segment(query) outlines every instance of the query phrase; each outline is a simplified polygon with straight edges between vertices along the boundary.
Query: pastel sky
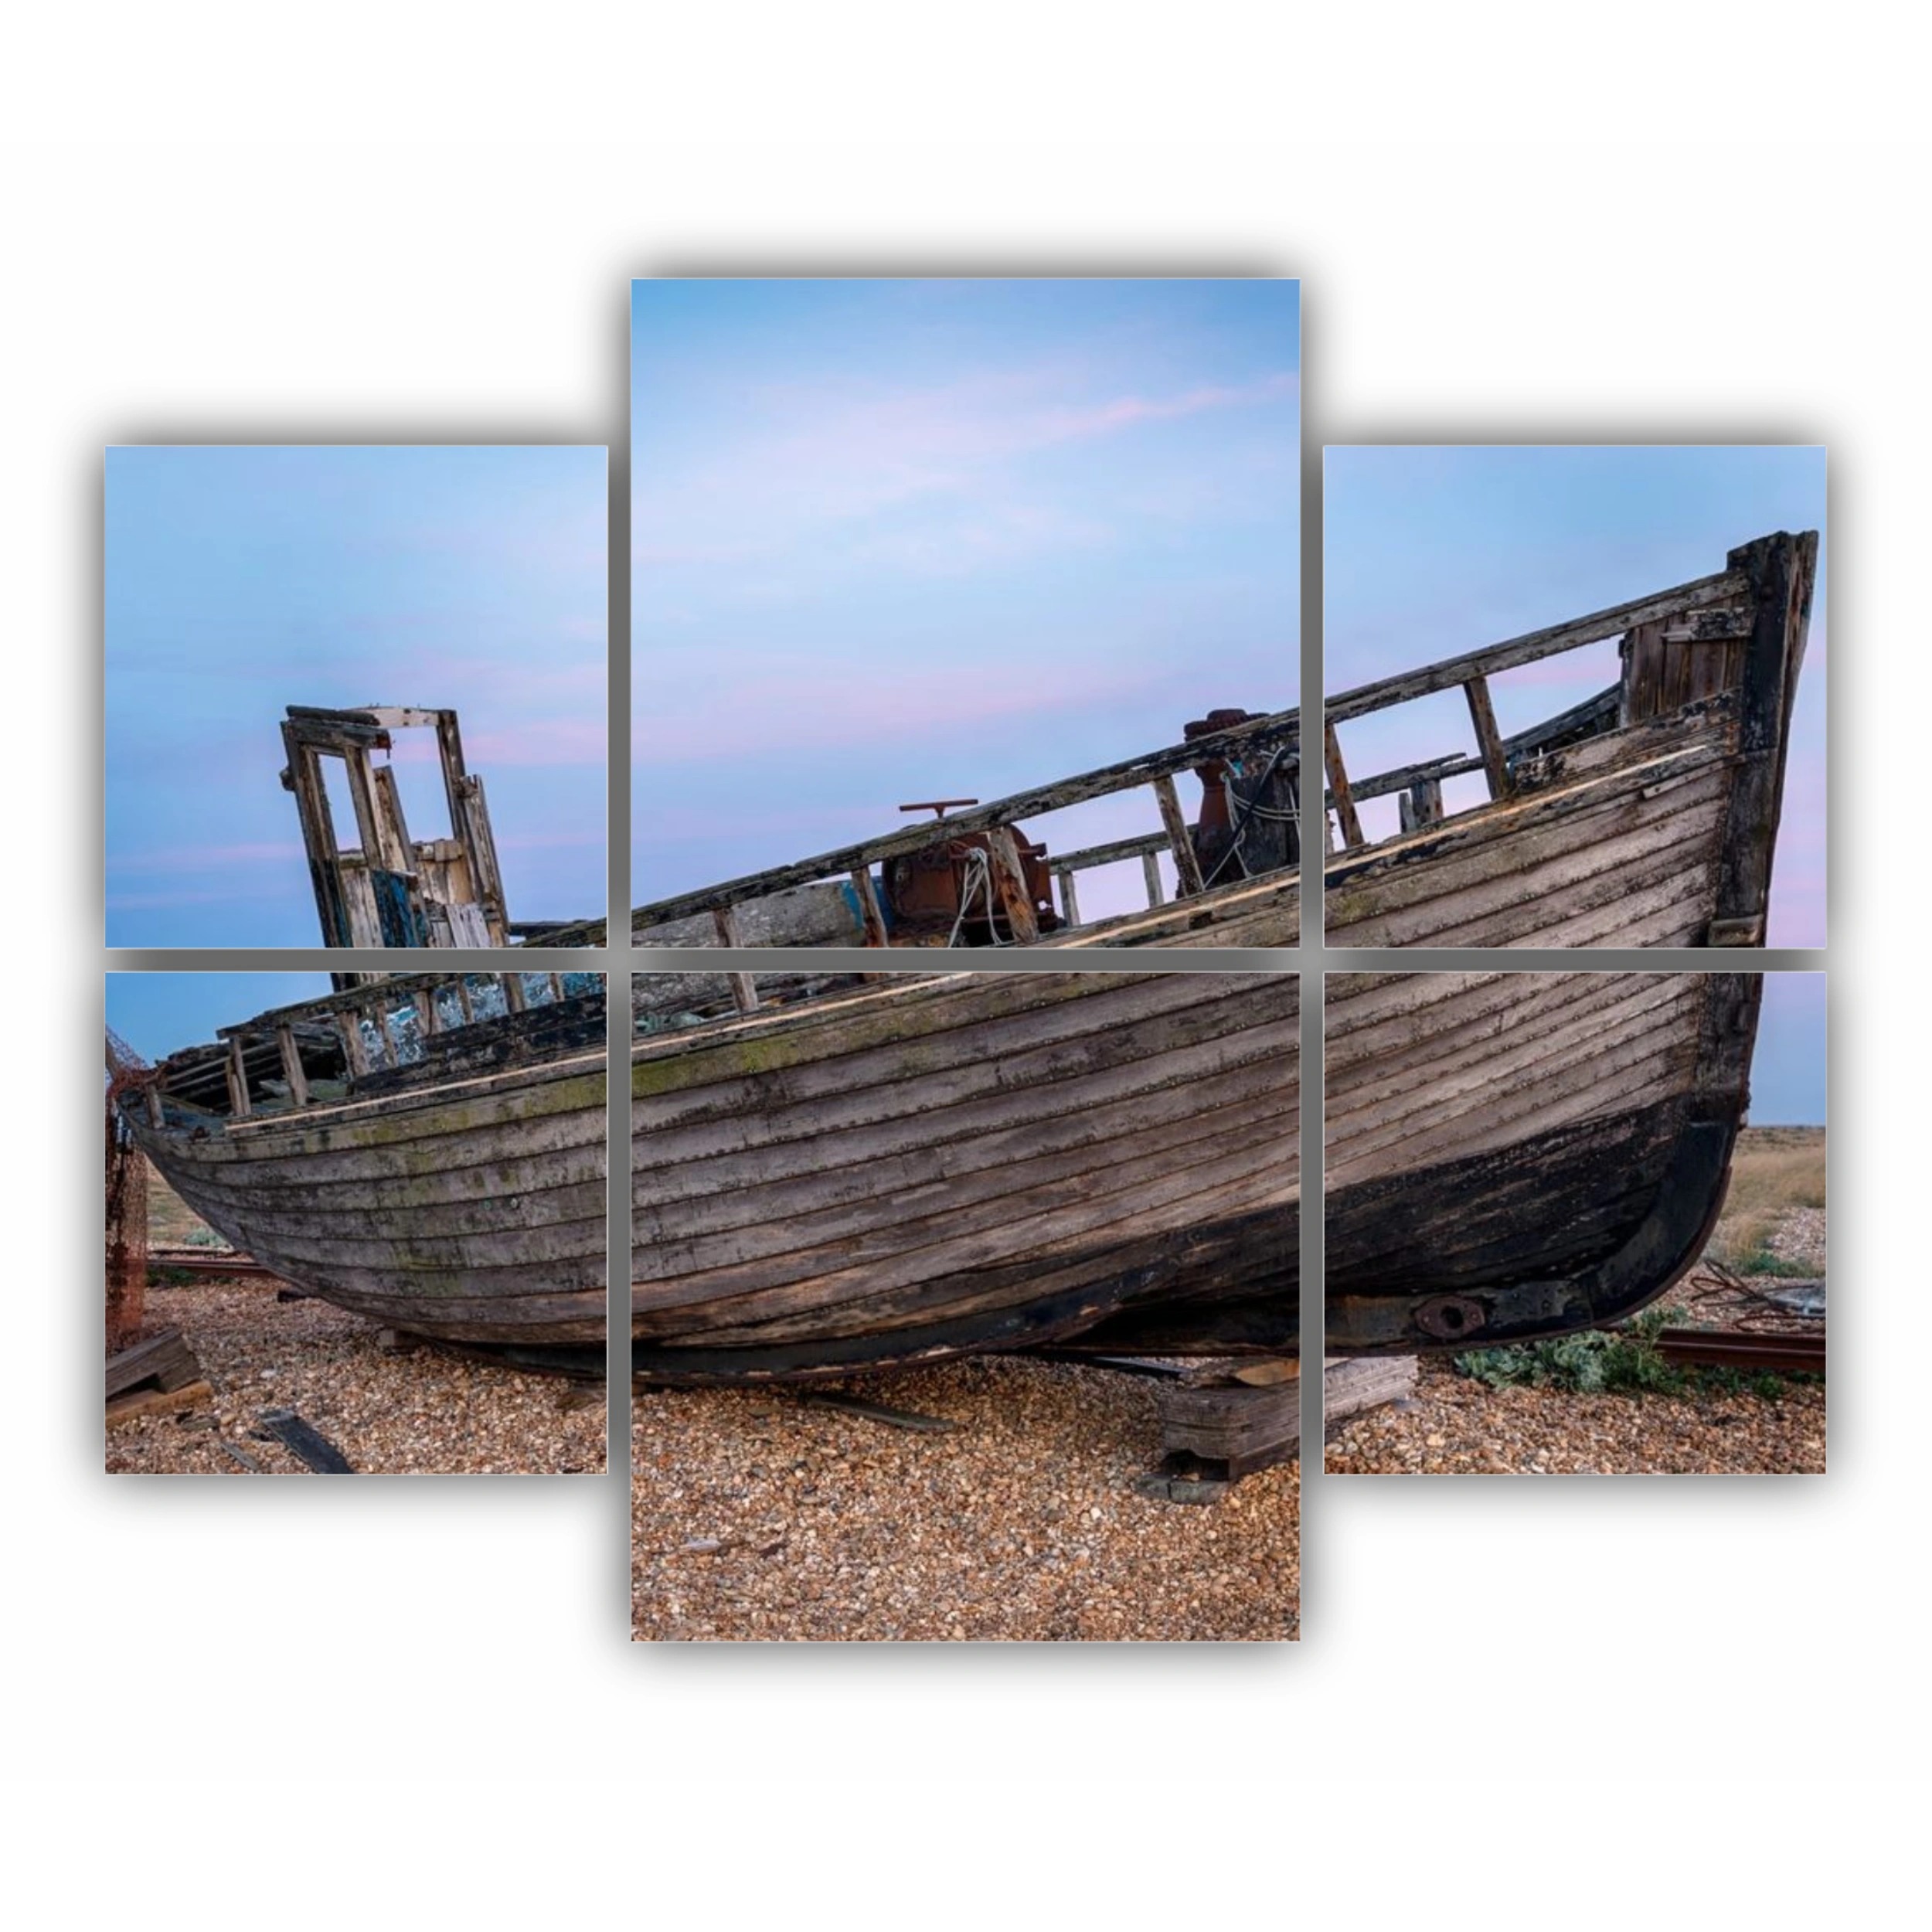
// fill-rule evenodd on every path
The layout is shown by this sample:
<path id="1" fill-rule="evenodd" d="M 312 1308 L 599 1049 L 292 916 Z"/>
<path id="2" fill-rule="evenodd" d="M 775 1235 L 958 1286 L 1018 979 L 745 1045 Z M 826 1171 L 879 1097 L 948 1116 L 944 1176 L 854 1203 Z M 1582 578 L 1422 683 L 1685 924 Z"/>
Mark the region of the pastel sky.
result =
<path id="1" fill-rule="evenodd" d="M 107 452 L 106 478 L 106 872 L 107 943 L 121 946 L 318 946 L 321 940 L 293 799 L 278 784 L 285 758 L 278 728 L 287 705 L 454 706 L 469 769 L 483 778 L 512 920 L 597 917 L 605 908 L 607 470 L 602 447 L 126 447 Z M 410 831 L 420 840 L 449 831 L 431 733 L 399 734 L 395 763 Z"/>
<path id="2" fill-rule="evenodd" d="M 1299 287 L 1268 281 L 752 281 L 638 282 L 633 286 L 634 897 L 642 902 L 895 829 L 903 801 L 1000 795 L 1178 741 L 1185 723 L 1222 705 L 1267 712 L 1294 702 L 1298 641 Z M 1158 827 L 1150 794 L 1083 807 L 1028 828 L 1059 851 Z M 1097 874 L 1082 879 L 1082 910 L 1109 910 Z"/>
<path id="3" fill-rule="evenodd" d="M 1769 944 L 1811 947 L 1825 944 L 1826 452 L 1817 446 L 1733 447 L 1329 447 L 1324 457 L 1324 651 L 1326 689 L 1338 692 L 1723 570 L 1729 549 L 1778 529 L 1821 533 L 1819 576 L 1796 706 L 1770 910 Z M 1451 691 L 1341 726 L 1338 733 L 1350 775 L 1363 777 L 1414 761 L 1476 749 L 1464 698 Z M 1614 640 L 1509 672 L 1491 682 L 1498 723 L 1505 735 L 1561 711 L 1616 681 L 1617 648 Z M 1365 803 L 1364 830 L 1378 838 L 1396 830 L 1395 799 Z M 1444 787 L 1449 809 L 1467 808 L 1486 795 L 1480 774 Z"/>
<path id="4" fill-rule="evenodd" d="M 1828 1124 L 1827 979 L 1823 973 L 1767 974 L 1750 1077 L 1751 1097 L 1747 1120 L 1753 1125 Z"/>
<path id="5" fill-rule="evenodd" d="M 155 972 L 106 975 L 106 1023 L 146 1061 L 155 1064 L 176 1050 L 215 1042 L 218 1028 L 243 1022 L 276 1008 L 327 995 L 332 988 L 326 972 Z"/>

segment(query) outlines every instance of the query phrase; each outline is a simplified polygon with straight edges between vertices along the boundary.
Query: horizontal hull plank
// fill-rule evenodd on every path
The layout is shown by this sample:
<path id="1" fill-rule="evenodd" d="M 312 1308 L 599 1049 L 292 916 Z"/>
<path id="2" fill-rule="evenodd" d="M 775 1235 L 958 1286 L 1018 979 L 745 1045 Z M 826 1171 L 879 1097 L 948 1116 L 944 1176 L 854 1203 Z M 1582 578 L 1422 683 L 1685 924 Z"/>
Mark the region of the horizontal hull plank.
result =
<path id="1" fill-rule="evenodd" d="M 753 1016 L 713 1037 L 667 1054 L 654 1039 L 639 1046 L 634 1060 L 632 1097 L 665 1130 L 767 1107 L 931 1078 L 959 1069 L 1143 1023 L 1162 1014 L 1200 1010 L 1244 991 L 1213 975 L 1132 976 L 1084 990 L 1075 975 L 987 975 L 979 981 L 921 981 L 883 996 L 849 999 L 830 1014 L 808 1009 Z"/>
<path id="2" fill-rule="evenodd" d="M 1141 1213 L 1117 1223 L 1083 1247 L 1046 1257 L 981 1265 L 956 1275 L 939 1275 L 821 1309 L 773 1312 L 765 1318 L 685 1330 L 686 1345 L 733 1348 L 816 1342 L 846 1342 L 964 1320 L 1002 1320 L 1034 1305 L 1078 1304 L 1086 1325 L 1141 1300 L 1196 1295 L 1205 1315 L 1219 1298 L 1238 1302 L 1291 1278 L 1284 1254 L 1296 1238 L 1294 1210 L 1226 1209 L 1210 1196 L 1182 1221 Z M 667 1332 L 655 1323 L 647 1323 L 641 1332 L 654 1343 Z"/>
<path id="3" fill-rule="evenodd" d="M 1296 1131 L 1294 1115 L 1281 1104 L 1260 1113 L 1248 1099 L 1208 1113 L 1191 1111 L 1165 1121 L 1117 1122 L 1115 1134 L 1053 1151 L 1032 1148 L 1022 1161 L 989 1160 L 973 1170 L 834 1204 L 812 1213 L 772 1210 L 768 1189 L 752 1190 L 750 1206 L 768 1210 L 726 1230 L 679 1241 L 634 1226 L 638 1281 L 666 1281 L 685 1271 L 749 1264 L 787 1254 L 801 1258 L 832 1243 L 852 1243 L 851 1259 L 861 1259 L 869 1240 L 909 1239 L 930 1219 L 960 1227 L 1028 1212 L 1048 1187 L 1079 1193 L 1088 1176 L 1103 1184 L 1114 1174 L 1186 1156 L 1198 1147 L 1215 1147 L 1257 1139 L 1273 1141 L 1291 1172 L 1296 1163 L 1287 1157 Z"/>
<path id="4" fill-rule="evenodd" d="M 1457 851 L 1433 856 L 1391 852 L 1376 868 L 1335 887 L 1325 904 L 1326 934 L 1332 944 L 1536 944 L 1536 934 L 1577 912 L 1614 903 L 1618 894 L 1662 875 L 1655 869 L 1702 868 L 1707 881 L 1716 864 L 1728 785 L 1727 774 L 1719 767 L 1650 798 L 1637 791 L 1597 794 L 1559 815 L 1485 815 Z M 1644 879 L 1633 879 L 1632 868 L 1651 867 Z"/>
<path id="5" fill-rule="evenodd" d="M 697 1309 L 708 1322 L 730 1319 L 733 1306 L 749 1298 L 774 1313 L 809 1309 L 815 1318 L 828 1309 L 923 1281 L 1001 1266 L 1031 1257 L 1046 1265 L 1062 1243 L 1093 1242 L 1097 1229 L 1181 1228 L 1207 1204 L 1235 1192 L 1240 1206 L 1266 1206 L 1265 1189 L 1280 1182 L 1279 1147 L 1264 1142 L 1216 1149 L 1193 1164 L 1139 1163 L 1127 1179 L 1073 1189 L 1043 1189 L 1042 1205 L 1033 1210 L 909 1247 L 895 1243 L 896 1228 L 885 1228 L 849 1262 L 836 1248 L 827 1259 L 836 1264 L 808 1274 L 794 1264 L 811 1257 L 781 1257 L 776 1264 L 713 1269 L 701 1275 L 634 1287 L 634 1307 L 654 1316 L 675 1308 Z M 911 1240 L 933 1230 L 923 1224 L 912 1231 Z M 841 1245 L 848 1253 L 861 1248 L 852 1242 Z"/>
<path id="6" fill-rule="evenodd" d="M 648 1141 L 641 1141 L 634 1173 L 634 1237 L 640 1243 L 678 1243 L 757 1226 L 780 1227 L 828 1209 L 886 1199 L 904 1200 L 940 1184 L 1002 1187 L 1009 1162 L 1031 1172 L 1042 1159 L 1111 1141 L 1119 1131 L 1119 1094 L 1094 1093 L 1090 1087 L 1080 1105 L 1036 1124 L 981 1126 L 911 1150 L 883 1149 L 847 1165 L 801 1175 L 747 1176 L 738 1187 L 668 1201 L 658 1194 L 648 1160 Z M 1131 1118 L 1146 1127 L 1159 1127 L 1238 1104 L 1273 1114 L 1291 1135 L 1299 1092 L 1292 1069 L 1277 1056 L 1246 1060 L 1195 1080 L 1132 1094 Z"/>
<path id="7" fill-rule="evenodd" d="M 634 1127 L 649 1133 L 647 1164 L 668 1194 L 711 1192 L 721 1184 L 720 1158 L 767 1149 L 780 1170 L 835 1165 L 850 1151 L 840 1137 L 871 1128 L 881 1146 L 945 1138 L 959 1124 L 956 1111 L 971 1104 L 992 1102 L 992 1119 L 1015 1124 L 1052 1117 L 1078 1101 L 1082 1082 L 1126 1068 L 1134 1090 L 1145 1093 L 1227 1067 L 1247 1052 L 1266 1051 L 1285 1029 L 1278 1019 L 1235 1032 L 1225 1016 L 1195 1009 L 1162 1016 L 1145 1025 L 1067 1042 L 1009 1059 L 989 1060 L 924 1081 L 866 1088 L 691 1127 L 656 1131 L 634 1112 Z"/>
<path id="8" fill-rule="evenodd" d="M 1673 1016 L 1689 1024 L 1682 1038 L 1687 1057 L 1696 1046 L 1695 1019 L 1687 991 L 1677 985 L 1639 983 L 1611 988 L 1567 988 L 1573 998 L 1536 999 L 1521 986 L 1514 989 L 1529 1009 L 1520 1018 L 1507 1012 L 1461 1015 L 1457 1029 L 1418 1039 L 1383 1056 L 1341 1063 L 1328 1073 L 1331 1097 L 1325 1117 L 1329 1137 L 1341 1140 L 1389 1117 L 1437 1116 L 1457 1112 L 1465 1097 L 1481 1103 L 1498 1081 L 1513 1083 L 1558 1068 L 1567 1070 L 1586 1063 L 1588 1055 L 1633 1036 L 1655 1039 L 1660 1020 Z"/>

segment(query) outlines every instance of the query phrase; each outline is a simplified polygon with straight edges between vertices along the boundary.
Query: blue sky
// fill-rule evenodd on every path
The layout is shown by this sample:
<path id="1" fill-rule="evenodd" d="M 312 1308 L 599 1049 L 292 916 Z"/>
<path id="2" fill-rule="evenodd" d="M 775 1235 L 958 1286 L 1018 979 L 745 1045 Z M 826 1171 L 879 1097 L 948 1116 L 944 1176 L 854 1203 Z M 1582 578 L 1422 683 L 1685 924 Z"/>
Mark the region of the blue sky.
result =
<path id="1" fill-rule="evenodd" d="M 1827 1124 L 1827 976 L 1821 973 L 1767 974 L 1750 1079 L 1751 1100 L 1747 1117 L 1750 1124 Z"/>
<path id="2" fill-rule="evenodd" d="M 273 1009 L 328 995 L 332 987 L 325 972 L 165 972 L 106 975 L 106 1023 L 145 1060 L 153 1064 L 183 1048 L 213 1043 L 219 1027 L 241 1022 Z"/>
<path id="3" fill-rule="evenodd" d="M 939 796 L 997 796 L 1178 740 L 1183 723 L 1219 705 L 1264 712 L 1294 702 L 1298 640 L 1299 287 L 1281 281 L 746 281 L 635 283 L 633 304 L 634 893 L 642 901 L 893 829 L 900 801 Z M 1056 815 L 1043 830 L 1056 850 L 1158 826 L 1146 796 Z"/>
<path id="4" fill-rule="evenodd" d="M 1825 452 L 1818 447 L 1332 447 L 1324 452 L 1324 677 L 1331 694 L 1722 570 L 1729 549 L 1777 529 L 1821 532 L 1819 578 L 1798 699 L 1771 902 L 1769 943 L 1815 947 L 1825 944 L 1826 578 Z M 1451 691 L 1338 727 L 1349 771 L 1361 777 L 1421 759 L 1475 749 L 1464 699 Z M 1491 684 L 1499 723 L 1505 734 L 1551 716 L 1616 680 L 1615 640 L 1505 673 Z M 1372 838 L 1396 828 L 1393 799 L 1365 804 L 1364 827 Z M 1479 774 L 1444 788 L 1450 809 L 1465 808 L 1485 795 Z"/>
<path id="5" fill-rule="evenodd" d="M 607 468 L 601 447 L 128 447 L 108 451 L 106 474 L 106 870 L 108 944 L 127 946 L 316 946 L 321 942 L 292 798 L 281 789 L 281 721 L 287 705 L 455 706 L 468 766 L 483 777 L 513 920 L 598 916 L 605 903 Z M 430 733 L 399 736 L 396 765 L 412 835 L 424 838 L 448 830 Z"/>

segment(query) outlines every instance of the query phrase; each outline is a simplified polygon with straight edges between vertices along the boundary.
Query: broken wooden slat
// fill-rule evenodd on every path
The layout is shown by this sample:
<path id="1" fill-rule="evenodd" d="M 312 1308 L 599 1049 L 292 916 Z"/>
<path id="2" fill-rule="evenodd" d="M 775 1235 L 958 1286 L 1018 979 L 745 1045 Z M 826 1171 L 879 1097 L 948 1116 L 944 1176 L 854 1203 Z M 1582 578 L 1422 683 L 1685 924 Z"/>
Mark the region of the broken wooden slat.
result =
<path id="1" fill-rule="evenodd" d="M 1150 851 L 1143 855 L 1143 870 L 1149 909 L 1158 907 L 1165 903 L 1165 895 L 1156 855 Z"/>
<path id="2" fill-rule="evenodd" d="M 1156 1383 L 1154 1390 L 1164 1452 L 1170 1456 L 1185 1454 L 1224 1465 L 1230 1478 L 1237 1478 L 1284 1459 L 1294 1452 L 1300 1439 L 1300 1387 L 1298 1378 L 1267 1387 Z"/>
<path id="3" fill-rule="evenodd" d="M 1080 922 L 1073 868 L 1063 863 L 1055 866 L 1053 875 L 1059 889 L 1062 919 L 1070 927 L 1078 925 Z"/>
<path id="4" fill-rule="evenodd" d="M 1190 834 L 1172 776 L 1163 773 L 1152 782 L 1177 875 L 1177 898 L 1197 896 L 1206 889 Z"/>
<path id="5" fill-rule="evenodd" d="M 883 947 L 888 944 L 885 921 L 869 868 L 862 866 L 855 869 L 850 876 L 859 902 L 863 943 L 866 947 Z"/>
<path id="6" fill-rule="evenodd" d="M 1440 778 L 1423 777 L 1417 779 L 1409 789 L 1399 794 L 1399 815 L 1402 831 L 1406 832 L 1439 824 L 1444 815 Z"/>
<path id="7" fill-rule="evenodd" d="M 108 1359 L 105 1365 L 104 1397 L 110 1399 L 151 1380 L 165 1391 L 188 1386 L 202 1377 L 201 1366 L 178 1327 L 172 1326 Z"/>
<path id="8" fill-rule="evenodd" d="M 259 1427 L 282 1443 L 307 1466 L 317 1473 L 354 1473 L 352 1466 L 339 1450 L 294 1410 L 281 1408 L 263 1411 L 257 1419 Z"/>
<path id="9" fill-rule="evenodd" d="M 1464 689 L 1472 723 L 1478 743 L 1492 799 L 1498 800 L 1509 797 L 1511 787 L 1506 761 L 1485 678 L 1477 676 L 1469 679 Z"/>
<path id="10" fill-rule="evenodd" d="M 213 1386 L 201 1379 L 175 1389 L 145 1391 L 123 1395 L 107 1406 L 105 1420 L 110 1428 L 148 1417 L 180 1413 L 213 1400 Z"/>
<path id="11" fill-rule="evenodd" d="M 308 1104 L 308 1087 L 291 1027 L 282 1025 L 275 1030 L 285 1080 L 288 1084 L 291 1101 L 298 1107 Z"/>
<path id="12" fill-rule="evenodd" d="M 961 1425 L 954 1420 L 896 1409 L 839 1392 L 801 1389 L 793 1391 L 797 1399 L 807 1405 L 835 1409 L 892 1427 L 920 1432 L 940 1433 L 955 1431 Z"/>
<path id="13" fill-rule="evenodd" d="M 250 1112 L 242 1041 L 238 1036 L 229 1039 L 226 1078 L 230 1113 L 236 1118 L 247 1118 Z"/>
<path id="14" fill-rule="evenodd" d="M 1360 847 L 1366 841 L 1349 784 L 1334 723 L 1325 721 L 1324 730 L 1325 768 L 1329 788 L 1340 822 L 1343 842 L 1348 848 Z"/>
<path id="15" fill-rule="evenodd" d="M 362 1031 L 360 1007 L 344 1011 L 338 1015 L 338 1030 L 342 1039 L 345 1056 L 352 1076 L 366 1074 L 370 1070 L 367 1051 Z"/>
<path id="16" fill-rule="evenodd" d="M 1407 1397 L 1413 1392 L 1419 1370 L 1418 1359 L 1413 1355 L 1332 1359 L 1325 1363 L 1323 1383 L 1324 1428 L 1370 1409 Z"/>

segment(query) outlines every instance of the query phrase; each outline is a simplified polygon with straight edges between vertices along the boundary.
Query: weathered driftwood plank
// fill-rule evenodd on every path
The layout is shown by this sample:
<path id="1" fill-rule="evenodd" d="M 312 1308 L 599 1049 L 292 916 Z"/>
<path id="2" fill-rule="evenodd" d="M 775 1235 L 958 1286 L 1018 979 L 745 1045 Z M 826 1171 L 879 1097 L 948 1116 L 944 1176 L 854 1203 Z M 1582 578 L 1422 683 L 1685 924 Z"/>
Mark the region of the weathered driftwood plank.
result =
<path id="1" fill-rule="evenodd" d="M 111 1429 L 145 1417 L 181 1413 L 213 1400 L 213 1386 L 205 1380 L 199 1380 L 173 1389 L 139 1391 L 123 1394 L 108 1403 L 106 1412 L 106 1423 Z"/>
<path id="2" fill-rule="evenodd" d="M 199 1380 L 202 1375 L 201 1366 L 178 1327 L 171 1326 L 107 1359 L 105 1366 L 105 1397 L 109 1400 L 151 1380 L 163 1391 L 177 1389 Z"/>
<path id="3" fill-rule="evenodd" d="M 1270 1386 L 1220 1386 L 1157 1382 L 1152 1386 L 1165 1455 L 1191 1457 L 1223 1466 L 1231 1480 L 1287 1459 L 1299 1448 L 1301 1388 L 1298 1379 Z"/>
<path id="4" fill-rule="evenodd" d="M 1413 1393 L 1419 1374 L 1419 1358 L 1412 1355 L 1378 1358 L 1332 1359 L 1325 1362 L 1323 1379 L 1323 1417 L 1325 1428 L 1376 1407 L 1406 1398 Z"/>
<path id="5" fill-rule="evenodd" d="M 280 1440 L 312 1471 L 327 1474 L 354 1473 L 352 1467 L 342 1451 L 294 1410 L 278 1407 L 264 1411 L 257 1418 L 260 1430 Z"/>

